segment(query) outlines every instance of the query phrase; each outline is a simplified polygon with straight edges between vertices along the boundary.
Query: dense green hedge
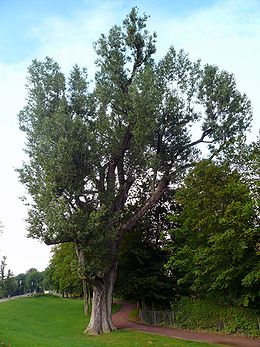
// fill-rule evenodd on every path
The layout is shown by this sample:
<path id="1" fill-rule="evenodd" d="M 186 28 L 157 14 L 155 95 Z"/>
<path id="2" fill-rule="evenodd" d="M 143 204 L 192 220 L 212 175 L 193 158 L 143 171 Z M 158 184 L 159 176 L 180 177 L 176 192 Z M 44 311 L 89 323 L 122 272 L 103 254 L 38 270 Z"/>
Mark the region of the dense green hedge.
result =
<path id="1" fill-rule="evenodd" d="M 260 313 L 255 310 L 243 307 L 234 307 L 220 304 L 208 299 L 193 299 L 185 297 L 171 304 L 172 311 L 175 313 L 175 326 L 180 328 L 201 330 L 220 331 L 229 334 L 240 334 L 252 336 L 259 336 L 260 334 L 259 325 Z"/>

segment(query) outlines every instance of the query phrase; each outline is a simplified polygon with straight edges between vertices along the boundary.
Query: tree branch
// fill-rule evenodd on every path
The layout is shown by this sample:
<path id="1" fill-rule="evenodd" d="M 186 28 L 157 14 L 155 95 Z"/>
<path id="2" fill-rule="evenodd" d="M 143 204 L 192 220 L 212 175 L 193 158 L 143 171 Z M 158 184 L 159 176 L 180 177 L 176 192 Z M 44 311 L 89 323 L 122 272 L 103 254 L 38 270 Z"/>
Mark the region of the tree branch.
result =
<path id="1" fill-rule="evenodd" d="M 63 243 L 73 242 L 76 240 L 68 236 L 54 237 L 52 237 L 45 235 L 43 239 L 44 243 L 47 245 L 55 245 Z"/>
<path id="2" fill-rule="evenodd" d="M 204 143 L 202 142 L 207 143 L 207 141 L 204 141 L 204 138 L 209 135 L 212 131 L 212 129 L 210 128 L 204 131 L 203 132 L 201 136 L 198 140 L 192 142 L 182 148 L 183 150 L 187 148 L 195 146 L 197 144 L 202 143 Z"/>
<path id="3" fill-rule="evenodd" d="M 130 126 L 127 127 L 127 128 L 118 154 L 111 156 L 110 160 L 108 164 L 107 178 L 107 189 L 108 191 L 112 191 L 114 190 L 115 178 L 115 170 L 119 163 L 120 163 L 119 171 L 118 173 L 120 177 L 119 176 L 119 181 L 122 186 L 125 183 L 123 167 L 123 161 L 124 155 L 126 151 L 129 147 L 129 144 L 132 137 L 132 134 L 130 130 Z"/>
<path id="4" fill-rule="evenodd" d="M 121 210 L 123 208 L 128 196 L 128 193 L 135 180 L 135 178 L 131 176 L 129 176 L 122 186 L 120 188 L 118 195 L 117 195 L 113 204 L 112 211 L 115 212 Z"/>
<path id="5" fill-rule="evenodd" d="M 122 109 L 115 104 L 116 103 L 111 102 L 112 107 L 117 111 L 126 115 L 128 114 L 128 112 Z"/>
<path id="6" fill-rule="evenodd" d="M 99 193 L 104 193 L 105 189 L 105 169 L 108 164 L 103 165 L 105 166 L 99 165 L 98 170 L 99 175 L 99 179 L 96 178 L 94 179 L 96 187 Z"/>
<path id="7" fill-rule="evenodd" d="M 168 177 L 164 176 L 160 181 L 156 189 L 150 196 L 146 201 L 143 206 L 138 209 L 135 213 L 127 222 L 122 225 L 120 229 L 121 231 L 121 236 L 126 232 L 134 228 L 135 226 L 150 209 L 156 204 L 168 189 L 169 179 Z"/>

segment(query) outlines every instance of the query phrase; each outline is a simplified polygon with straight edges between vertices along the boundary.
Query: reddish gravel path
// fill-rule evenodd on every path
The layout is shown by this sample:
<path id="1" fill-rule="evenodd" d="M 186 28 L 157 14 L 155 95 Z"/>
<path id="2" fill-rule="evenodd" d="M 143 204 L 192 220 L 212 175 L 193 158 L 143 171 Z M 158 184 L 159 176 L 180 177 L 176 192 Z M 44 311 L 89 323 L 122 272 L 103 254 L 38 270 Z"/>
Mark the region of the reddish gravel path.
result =
<path id="1" fill-rule="evenodd" d="M 153 333 L 166 336 L 175 338 L 179 338 L 189 340 L 193 340 L 225 345 L 229 346 L 246 347 L 260 347 L 260 338 L 255 339 L 251 338 L 236 336 L 232 336 L 219 334 L 215 334 L 185 330 L 181 330 L 172 328 L 167 328 L 154 326 L 150 326 L 136 323 L 129 321 L 127 318 L 130 312 L 135 308 L 134 304 L 124 302 L 122 309 L 113 315 L 113 321 L 116 326 L 120 329 L 131 329 L 144 332 Z"/>

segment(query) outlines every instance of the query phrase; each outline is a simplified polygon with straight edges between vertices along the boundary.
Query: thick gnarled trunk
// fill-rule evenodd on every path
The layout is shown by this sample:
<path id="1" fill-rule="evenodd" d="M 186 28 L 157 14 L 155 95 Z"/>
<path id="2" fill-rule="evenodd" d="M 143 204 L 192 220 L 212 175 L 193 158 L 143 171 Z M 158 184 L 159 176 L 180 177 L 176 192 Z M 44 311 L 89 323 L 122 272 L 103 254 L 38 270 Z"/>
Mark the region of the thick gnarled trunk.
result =
<path id="1" fill-rule="evenodd" d="M 103 277 L 96 277 L 93 289 L 92 309 L 90 321 L 88 326 L 85 331 L 88 335 L 98 335 L 104 333 L 108 333 L 116 329 L 112 321 L 112 310 L 111 312 L 113 288 L 116 276 L 116 264 L 113 264 L 109 270 L 105 273 Z"/>

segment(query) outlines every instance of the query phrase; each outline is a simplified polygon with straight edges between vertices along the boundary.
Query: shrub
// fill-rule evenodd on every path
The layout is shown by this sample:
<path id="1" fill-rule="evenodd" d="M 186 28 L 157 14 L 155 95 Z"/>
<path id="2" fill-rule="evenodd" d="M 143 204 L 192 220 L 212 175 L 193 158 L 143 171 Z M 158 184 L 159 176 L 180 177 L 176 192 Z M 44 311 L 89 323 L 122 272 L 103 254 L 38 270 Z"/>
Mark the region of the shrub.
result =
<path id="1" fill-rule="evenodd" d="M 259 336 L 260 334 L 258 326 L 258 318 L 257 311 L 255 310 L 243 307 L 235 307 L 216 302 L 208 299 L 194 299 L 186 297 L 182 297 L 180 300 L 172 303 L 171 308 L 174 312 L 175 318 L 175 326 L 180 328 L 201 330 L 220 331 L 230 334 L 239 334 L 253 336 Z"/>

